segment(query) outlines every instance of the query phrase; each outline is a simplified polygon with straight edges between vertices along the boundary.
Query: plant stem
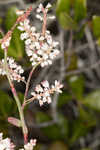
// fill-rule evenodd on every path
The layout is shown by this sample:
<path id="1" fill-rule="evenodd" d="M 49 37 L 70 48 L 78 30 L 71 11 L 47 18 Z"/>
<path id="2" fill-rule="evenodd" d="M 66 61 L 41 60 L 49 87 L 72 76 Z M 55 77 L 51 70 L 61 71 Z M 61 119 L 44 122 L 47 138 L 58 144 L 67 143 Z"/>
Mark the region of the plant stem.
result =
<path id="1" fill-rule="evenodd" d="M 29 75 L 26 85 L 25 93 L 24 97 L 24 101 L 22 105 L 22 109 L 24 109 L 26 99 L 28 92 L 30 81 L 33 73 L 36 68 L 39 64 L 39 63 L 35 65 L 30 72 Z"/>
<path id="2" fill-rule="evenodd" d="M 4 56 L 5 60 L 5 68 L 7 75 L 8 80 L 12 91 L 14 97 L 17 105 L 20 117 L 22 129 L 24 137 L 24 143 L 27 143 L 28 137 L 28 132 L 25 122 L 23 110 L 21 106 L 21 105 L 20 101 L 16 92 L 16 90 L 10 78 L 8 67 L 7 60 L 7 51 L 6 49 L 4 55 L 5 53 L 5 58 Z"/>

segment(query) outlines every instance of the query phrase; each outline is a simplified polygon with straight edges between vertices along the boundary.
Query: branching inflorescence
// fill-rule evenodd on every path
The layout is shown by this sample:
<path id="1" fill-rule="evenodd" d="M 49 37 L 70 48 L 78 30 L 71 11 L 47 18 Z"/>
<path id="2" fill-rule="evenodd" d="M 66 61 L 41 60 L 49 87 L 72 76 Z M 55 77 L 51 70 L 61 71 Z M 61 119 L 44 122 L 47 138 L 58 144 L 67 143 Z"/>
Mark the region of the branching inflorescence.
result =
<path id="1" fill-rule="evenodd" d="M 23 74 L 24 71 L 21 66 L 16 64 L 13 58 L 11 58 L 7 57 L 7 59 L 8 69 L 10 73 L 10 77 L 12 81 L 14 80 L 18 82 L 22 81 L 25 82 L 25 78 L 20 75 Z M 2 75 L 6 75 L 6 71 L 4 66 L 5 64 L 4 59 L 2 59 L 0 63 L 0 74 Z"/>
<path id="2" fill-rule="evenodd" d="M 35 89 L 36 90 L 31 93 L 32 97 L 29 99 L 27 99 L 27 95 L 29 87 L 30 79 L 31 81 L 32 74 L 36 67 L 39 65 L 42 67 L 53 64 L 52 63 L 54 58 L 59 54 L 58 45 L 59 43 L 55 41 L 54 42 L 50 33 L 51 32 L 46 29 L 47 19 L 52 19 L 56 18 L 53 16 L 49 16 L 49 18 L 47 14 L 52 5 L 50 4 L 49 4 L 44 8 L 42 4 L 41 3 L 37 9 L 37 13 L 36 18 L 37 18 L 44 23 L 42 23 L 42 28 L 40 32 L 38 32 L 35 26 L 31 26 L 28 17 L 32 9 L 32 7 L 29 8 L 26 12 L 22 11 L 18 11 L 16 12 L 18 16 L 18 17 L 15 24 L 14 25 L 8 33 L 0 40 L 1 44 L 1 48 L 4 49 L 4 57 L 5 58 L 0 61 L 0 74 L 2 75 L 6 75 L 8 79 L 13 94 L 19 111 L 21 125 L 23 132 L 24 138 L 24 142 L 27 143 L 28 137 L 28 131 L 25 123 L 23 110 L 24 110 L 25 105 L 37 99 L 41 107 L 45 102 L 50 103 L 51 103 L 51 99 L 50 95 L 54 93 L 55 92 L 57 92 L 62 93 L 61 89 L 63 86 L 60 82 L 56 80 L 54 85 L 51 85 L 51 88 L 48 81 L 44 81 L 40 84 L 36 85 Z M 29 72 L 29 77 L 27 81 L 25 81 L 25 77 L 21 76 L 22 75 L 24 71 L 21 66 L 17 64 L 13 58 L 9 58 L 7 55 L 8 48 L 10 44 L 11 36 L 13 31 L 16 26 L 22 32 L 20 36 L 21 40 L 24 40 L 25 44 L 25 50 L 28 57 L 30 57 L 30 61 L 32 62 L 32 69 L 30 73 Z M 24 99 L 22 106 L 21 105 L 15 88 L 13 82 L 14 80 L 19 82 L 22 81 L 26 84 L 26 87 Z M 32 150 L 35 145 L 36 141 L 37 140 L 31 140 L 30 143 L 26 144 L 22 150 Z M 12 120 L 15 118 L 11 119 L 10 118 L 10 123 L 15 121 L 18 119 Z M 2 142 L 3 144 L 2 134 L 1 136 L 0 147 Z M 10 147 L 12 148 L 8 148 L 9 150 L 13 150 L 14 146 Z M 2 150 L 7 149 L 7 147 L 3 148 L 2 149 Z M 8 141 L 6 140 L 9 144 L 9 139 Z M 5 146 L 5 141 L 4 144 Z"/>
<path id="3" fill-rule="evenodd" d="M 52 5 L 48 4 L 45 9 L 42 4 L 40 4 L 38 9 L 37 10 L 38 13 L 42 12 L 43 13 L 43 17 L 39 14 L 35 16 L 42 21 L 43 21 L 43 25 L 42 30 L 40 33 L 36 31 L 36 29 L 33 25 L 32 28 L 29 24 L 29 20 L 27 19 L 24 20 L 24 22 L 20 22 L 20 26 L 18 26 L 18 29 L 24 32 L 21 35 L 21 39 L 24 40 L 25 40 L 25 45 L 26 53 L 30 58 L 31 63 L 32 61 L 32 66 L 34 66 L 38 63 L 42 66 L 40 67 L 48 66 L 46 65 L 52 64 L 52 60 L 59 54 L 59 50 L 56 48 L 59 43 L 54 41 L 53 40 L 51 34 L 50 36 L 50 31 L 46 30 L 47 14 L 48 10 L 51 6 Z"/>

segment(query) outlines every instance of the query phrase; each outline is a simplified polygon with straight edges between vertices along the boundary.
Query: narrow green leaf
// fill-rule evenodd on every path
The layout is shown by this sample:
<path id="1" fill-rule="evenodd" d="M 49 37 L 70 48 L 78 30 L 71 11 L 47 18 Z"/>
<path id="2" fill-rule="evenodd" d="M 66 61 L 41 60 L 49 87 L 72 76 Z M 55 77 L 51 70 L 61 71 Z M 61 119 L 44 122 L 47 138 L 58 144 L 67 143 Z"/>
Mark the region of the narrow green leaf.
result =
<path id="1" fill-rule="evenodd" d="M 63 12 L 65 12 L 69 14 L 70 12 L 70 0 L 58 0 L 57 3 L 56 7 L 57 5 L 56 10 L 57 15 L 58 15 Z"/>
<path id="2" fill-rule="evenodd" d="M 14 103 L 13 99 L 11 97 L 9 97 L 10 96 L 2 91 L 0 91 L 0 117 L 3 117 L 4 118 L 8 117 L 10 115 L 14 112 L 15 109 L 17 108 L 15 106 L 17 105 Z M 15 106 L 14 106 L 15 105 Z"/>
<path id="3" fill-rule="evenodd" d="M 100 38 L 100 16 L 93 16 L 92 21 L 93 31 L 94 35 L 98 38 Z"/>
<path id="4" fill-rule="evenodd" d="M 77 28 L 77 24 L 76 23 L 72 18 L 72 17 L 65 12 L 62 12 L 60 13 L 58 18 L 60 23 L 62 27 L 63 28 L 67 30 L 72 30 L 72 29 L 76 30 Z"/>
<path id="5" fill-rule="evenodd" d="M 75 0 L 74 5 L 74 12 L 75 10 L 74 14 L 75 12 L 75 17 L 74 17 L 76 22 L 78 22 L 86 17 L 87 13 L 87 7 L 86 3 L 87 5 L 87 0 Z"/>
<path id="6" fill-rule="evenodd" d="M 10 9 L 9 7 L 7 14 L 6 13 L 5 23 L 5 27 L 6 31 L 10 30 L 12 26 L 13 26 L 16 21 L 17 17 L 16 13 L 17 9 L 16 7 L 11 7 Z"/>
<path id="7" fill-rule="evenodd" d="M 20 33 L 21 33 L 16 27 L 12 35 L 12 37 L 9 48 L 8 49 L 8 55 L 13 57 L 17 59 L 19 59 L 23 57 L 24 53 L 24 43 L 20 38 Z M 11 28 L 14 24 L 16 21 L 17 17 L 16 12 L 17 8 L 15 7 L 11 7 L 8 11 L 6 15 L 5 24 L 5 26 L 6 32 L 11 29 Z"/>

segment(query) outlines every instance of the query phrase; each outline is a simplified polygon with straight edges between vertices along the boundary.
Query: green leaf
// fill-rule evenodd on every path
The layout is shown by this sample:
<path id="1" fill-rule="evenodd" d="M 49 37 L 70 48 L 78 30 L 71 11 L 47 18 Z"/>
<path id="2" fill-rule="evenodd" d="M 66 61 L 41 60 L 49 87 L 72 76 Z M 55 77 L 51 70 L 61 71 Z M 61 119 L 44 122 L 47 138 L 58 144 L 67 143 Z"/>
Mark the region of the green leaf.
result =
<path id="1" fill-rule="evenodd" d="M 8 55 L 13 57 L 17 59 L 19 59 L 23 58 L 24 54 L 24 43 L 20 38 L 20 32 L 16 27 L 14 31 L 15 32 L 13 32 L 11 41 L 10 45 L 8 49 Z"/>
<path id="2" fill-rule="evenodd" d="M 6 31 L 10 30 L 12 26 L 13 26 L 16 21 L 17 17 L 16 13 L 17 9 L 16 7 L 11 7 L 10 9 L 9 7 L 7 14 L 6 13 L 5 23 L 5 27 Z"/>
<path id="3" fill-rule="evenodd" d="M 85 97 L 83 102 L 84 104 L 85 105 L 95 110 L 100 111 L 100 90 L 97 90 L 89 94 Z"/>
<path id="4" fill-rule="evenodd" d="M 84 37 L 84 31 L 86 24 L 87 23 L 83 24 L 79 30 L 75 32 L 77 33 L 74 35 L 74 39 L 77 40 L 83 39 Z"/>
<path id="5" fill-rule="evenodd" d="M 57 3 L 56 7 L 57 5 L 56 10 L 56 12 L 59 17 L 59 15 L 60 13 L 65 12 L 69 14 L 70 12 L 70 0 L 58 0 Z"/>
<path id="6" fill-rule="evenodd" d="M 97 40 L 97 43 L 100 47 L 100 36 Z"/>
<path id="7" fill-rule="evenodd" d="M 74 9 L 75 17 L 74 17 L 76 22 L 78 22 L 86 17 L 87 13 L 87 4 L 86 6 L 87 0 L 75 0 L 74 5 Z"/>
<path id="8" fill-rule="evenodd" d="M 59 23 L 61 24 L 62 28 L 64 28 L 66 30 L 72 30 L 72 29 L 76 30 L 77 28 L 77 24 L 76 23 L 72 18 L 72 17 L 65 12 L 61 12 L 59 15 L 58 20 L 59 18 Z"/>
<path id="9" fill-rule="evenodd" d="M 77 76 L 76 75 L 69 77 L 68 80 L 69 85 L 73 93 L 78 100 L 79 100 L 83 99 L 84 85 L 84 80 L 83 76 Z"/>
<path id="10" fill-rule="evenodd" d="M 8 134 L 8 125 L 7 120 L 3 118 L 2 121 L 0 118 L 0 132 L 2 132 L 7 138 Z"/>
<path id="11" fill-rule="evenodd" d="M 74 21 L 70 15 L 70 4 L 71 4 L 70 0 L 58 0 L 57 3 L 56 13 L 58 17 L 59 21 L 60 25 L 61 23 L 62 28 L 67 29 L 65 30 L 69 29 L 67 30 L 72 29 L 70 30 L 75 29 L 77 28 L 76 23 L 75 21 L 74 23 Z"/>
<path id="12" fill-rule="evenodd" d="M 4 51 L 5 50 L 1 49 L 1 43 L 0 46 L 0 59 L 4 58 Z M 0 39 L 4 38 L 3 37 L 1 33 L 0 34 Z"/>
<path id="13" fill-rule="evenodd" d="M 93 16 L 92 21 L 93 31 L 94 35 L 98 38 L 100 38 L 100 16 Z"/>
<path id="14" fill-rule="evenodd" d="M 0 119 L 3 118 L 3 119 L 8 117 L 9 115 L 10 117 L 16 108 L 16 104 L 15 104 L 13 99 L 10 97 L 8 97 L 10 96 L 2 91 L 0 91 Z"/>
<path id="15" fill-rule="evenodd" d="M 24 43 L 20 38 L 20 33 L 21 33 L 16 27 L 13 32 L 12 37 L 9 48 L 8 49 L 8 55 L 13 57 L 17 59 L 19 59 L 23 57 L 24 53 Z M 8 11 L 6 15 L 5 23 L 5 27 L 6 31 L 10 30 L 12 26 L 13 26 L 16 21 L 17 17 L 16 12 L 17 8 L 15 7 L 11 7 Z"/>

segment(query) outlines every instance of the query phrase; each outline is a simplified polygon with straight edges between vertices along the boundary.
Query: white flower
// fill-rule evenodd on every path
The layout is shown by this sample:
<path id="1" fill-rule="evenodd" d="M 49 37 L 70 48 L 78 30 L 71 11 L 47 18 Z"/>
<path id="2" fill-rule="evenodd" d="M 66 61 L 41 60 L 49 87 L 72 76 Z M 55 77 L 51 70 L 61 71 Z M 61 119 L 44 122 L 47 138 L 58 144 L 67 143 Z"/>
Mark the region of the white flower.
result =
<path id="1" fill-rule="evenodd" d="M 43 88 L 39 85 L 37 85 L 35 89 L 36 92 L 43 92 Z"/>
<path id="2" fill-rule="evenodd" d="M 42 41 L 45 39 L 44 36 L 40 36 L 39 40 Z"/>
<path id="3" fill-rule="evenodd" d="M 21 26 L 16 27 L 21 31 L 24 31 L 24 28 Z"/>
<path id="4" fill-rule="evenodd" d="M 23 77 L 21 77 L 21 75 L 24 71 L 21 66 L 16 64 L 13 58 L 11 58 L 7 57 L 7 61 L 9 72 L 9 73 L 11 80 L 15 80 L 19 82 L 21 81 L 25 81 L 25 78 Z M 2 59 L 0 63 L 0 74 L 2 75 L 6 75 L 6 71 L 4 67 L 4 59 Z"/>
<path id="5" fill-rule="evenodd" d="M 0 150 L 14 150 L 15 146 L 14 145 L 9 138 L 7 138 L 3 139 L 3 135 L 4 134 L 0 133 Z"/>
<path id="6" fill-rule="evenodd" d="M 25 42 L 26 46 L 27 45 L 31 44 L 31 39 L 27 39 Z"/>
<path id="7" fill-rule="evenodd" d="M 8 48 L 10 44 L 11 37 L 8 37 L 8 38 L 3 41 L 2 40 L 1 47 L 3 49 Z"/>
<path id="8" fill-rule="evenodd" d="M 38 19 L 41 21 L 43 21 L 43 19 L 41 15 L 37 14 L 36 17 Z"/>
<path id="9" fill-rule="evenodd" d="M 17 10 L 16 13 L 18 16 L 25 14 L 24 13 L 24 11 Z"/>
<path id="10" fill-rule="evenodd" d="M 37 32 L 36 33 L 36 28 L 34 26 L 30 26 L 29 24 L 29 20 L 27 19 L 26 18 L 24 22 L 20 22 L 20 24 L 19 29 L 23 30 L 24 28 L 24 33 L 21 34 L 21 40 L 25 40 L 25 49 L 26 53 L 30 58 L 31 63 L 32 61 L 32 66 L 36 66 L 34 65 L 39 64 L 42 66 L 40 67 L 44 67 L 48 65 L 51 65 L 54 58 L 59 54 L 59 49 L 58 51 L 57 47 L 59 43 L 55 41 L 54 42 L 50 33 L 51 32 L 47 30 L 46 29 L 45 34 Z M 44 8 L 42 4 L 40 4 L 37 10 L 38 13 L 42 12 L 43 14 L 43 18 L 40 13 L 36 15 L 38 19 L 42 20 L 44 19 L 44 15 L 46 15 L 47 11 L 51 6 L 51 4 L 49 4 Z"/>
<path id="11" fill-rule="evenodd" d="M 31 30 L 33 33 L 36 31 L 36 28 L 33 26 L 32 25 Z"/>
<path id="12" fill-rule="evenodd" d="M 49 83 L 46 79 L 46 81 L 41 82 L 42 86 L 46 88 L 49 88 Z"/>
<path id="13" fill-rule="evenodd" d="M 60 82 L 56 80 L 55 81 L 55 89 L 57 92 L 62 93 L 62 91 L 60 90 L 63 86 L 64 85 L 60 84 Z"/>
<path id="14" fill-rule="evenodd" d="M 29 37 L 28 33 L 24 32 L 25 33 L 22 33 L 20 37 L 21 39 L 22 40 L 27 39 Z"/>
<path id="15" fill-rule="evenodd" d="M 37 7 L 37 13 L 40 13 L 42 10 L 43 6 L 40 2 L 38 9 Z"/>
<path id="16" fill-rule="evenodd" d="M 42 82 L 41 81 L 41 85 L 39 84 L 36 86 L 35 91 L 36 92 L 32 92 L 31 94 L 33 97 L 33 101 L 34 99 L 38 99 L 40 106 L 42 106 L 46 101 L 49 105 L 50 104 L 52 100 L 51 99 L 50 94 L 52 94 L 56 91 L 60 93 L 62 92 L 61 89 L 63 86 L 64 85 L 60 84 L 60 82 L 56 80 L 55 83 L 55 85 L 52 85 L 50 89 L 49 82 L 47 80 Z"/>
<path id="17" fill-rule="evenodd" d="M 30 142 L 25 145 L 24 144 L 24 149 L 27 150 L 33 150 L 33 149 L 36 144 L 36 139 L 32 140 L 34 139 L 31 139 Z"/>
<path id="18" fill-rule="evenodd" d="M 50 104 L 52 102 L 51 97 L 48 97 L 47 102 L 48 100 L 48 104 Z"/>
<path id="19" fill-rule="evenodd" d="M 53 16 L 49 16 L 48 19 L 51 19 L 53 20 L 57 17 Z"/>
<path id="20" fill-rule="evenodd" d="M 48 9 L 52 7 L 52 6 L 49 2 L 46 7 Z"/>

